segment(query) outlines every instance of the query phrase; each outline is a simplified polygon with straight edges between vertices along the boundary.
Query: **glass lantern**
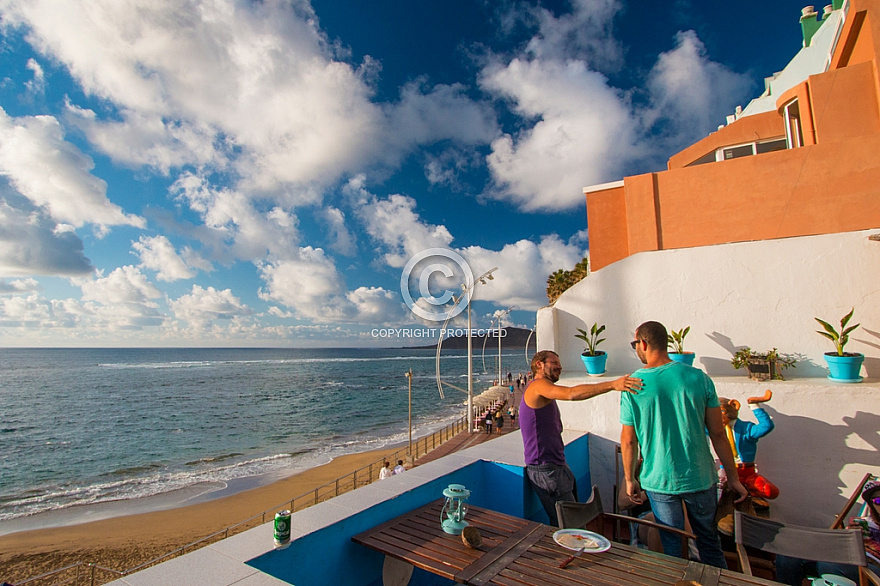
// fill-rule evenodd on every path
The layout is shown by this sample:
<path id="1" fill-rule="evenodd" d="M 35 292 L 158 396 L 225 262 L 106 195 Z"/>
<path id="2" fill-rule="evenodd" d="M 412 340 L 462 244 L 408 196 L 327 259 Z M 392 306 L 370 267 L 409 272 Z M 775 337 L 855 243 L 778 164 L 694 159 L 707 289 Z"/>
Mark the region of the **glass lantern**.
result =
<path id="1" fill-rule="evenodd" d="M 440 514 L 441 525 L 445 533 L 455 535 L 460 535 L 465 527 L 470 524 L 464 519 L 468 509 L 466 501 L 471 494 L 463 485 L 455 484 L 451 484 L 448 488 L 444 489 L 443 494 L 446 499 Z"/>

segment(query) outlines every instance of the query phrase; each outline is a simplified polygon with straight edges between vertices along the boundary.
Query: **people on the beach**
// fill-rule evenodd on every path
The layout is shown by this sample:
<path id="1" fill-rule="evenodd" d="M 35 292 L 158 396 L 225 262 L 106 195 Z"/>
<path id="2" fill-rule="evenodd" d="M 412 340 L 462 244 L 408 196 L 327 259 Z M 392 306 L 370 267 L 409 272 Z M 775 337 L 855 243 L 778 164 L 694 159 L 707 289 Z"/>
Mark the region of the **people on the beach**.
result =
<path id="1" fill-rule="evenodd" d="M 558 355 L 554 352 L 544 350 L 535 354 L 531 361 L 531 368 L 535 379 L 525 388 L 519 409 L 527 476 L 532 487 L 537 494 L 552 525 L 559 525 L 554 504 L 559 500 L 577 501 L 576 481 L 573 473 L 566 463 L 562 435 L 562 424 L 556 400 L 585 400 L 612 390 L 636 392 L 641 388 L 641 380 L 627 375 L 613 381 L 567 387 L 554 384 L 559 380 L 562 369 Z"/>
<path id="2" fill-rule="evenodd" d="M 383 480 L 388 478 L 393 475 L 393 472 L 388 461 L 384 461 L 383 466 L 379 473 L 379 480 Z"/>
<path id="3" fill-rule="evenodd" d="M 722 568 L 727 567 L 722 550 L 715 519 L 716 511 L 718 473 L 706 437 L 706 432 L 727 474 L 727 487 L 739 495 L 737 502 L 743 501 L 748 493 L 738 478 L 735 462 L 722 420 L 720 405 L 713 382 L 702 370 L 671 360 L 667 352 L 667 329 L 658 322 L 650 321 L 640 325 L 631 344 L 646 367 L 632 374 L 641 378 L 644 386 L 638 394 L 621 394 L 620 421 L 622 425 L 621 447 L 627 496 L 635 503 L 643 503 L 642 488 L 646 493 L 658 524 L 684 529 L 683 501 L 687 506 L 687 513 L 702 563 Z M 681 540 L 673 534 L 660 532 L 664 553 L 676 557 L 681 555 Z M 639 452 L 643 459 L 639 477 L 634 473 Z"/>
<path id="4" fill-rule="evenodd" d="M 403 464 L 403 460 L 398 460 L 396 465 L 392 472 L 394 475 L 402 473 L 406 471 L 406 469 Z"/>

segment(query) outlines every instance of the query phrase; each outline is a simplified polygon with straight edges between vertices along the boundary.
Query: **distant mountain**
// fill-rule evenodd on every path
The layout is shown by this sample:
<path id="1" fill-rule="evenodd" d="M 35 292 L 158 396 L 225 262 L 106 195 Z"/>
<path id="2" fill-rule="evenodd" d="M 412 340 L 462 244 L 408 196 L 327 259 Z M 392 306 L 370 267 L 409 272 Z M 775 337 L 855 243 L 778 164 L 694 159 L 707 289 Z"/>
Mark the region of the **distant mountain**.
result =
<path id="1" fill-rule="evenodd" d="M 523 350 L 528 340 L 530 348 L 534 348 L 536 341 L 535 337 L 530 330 L 512 327 L 502 328 L 502 351 L 509 350 Z M 491 348 L 497 350 L 498 346 L 497 330 L 493 330 L 488 336 L 485 329 L 477 330 L 482 336 L 472 335 L 472 347 L 477 351 L 481 351 L 485 340 L 487 350 Z M 450 337 L 443 340 L 442 349 L 467 349 L 467 338 L 465 330 L 465 335 Z M 417 348 L 436 348 L 436 344 L 431 344 Z"/>

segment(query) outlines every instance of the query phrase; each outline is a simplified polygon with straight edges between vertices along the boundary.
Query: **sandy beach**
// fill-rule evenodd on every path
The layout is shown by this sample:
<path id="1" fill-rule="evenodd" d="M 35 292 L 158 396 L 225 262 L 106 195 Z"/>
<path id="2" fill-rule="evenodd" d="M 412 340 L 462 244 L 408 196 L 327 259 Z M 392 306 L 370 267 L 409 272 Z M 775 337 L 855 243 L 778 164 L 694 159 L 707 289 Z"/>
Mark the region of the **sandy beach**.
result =
<path id="1" fill-rule="evenodd" d="M 271 508 L 393 453 L 395 448 L 380 450 L 338 457 L 329 463 L 272 483 L 217 499 L 178 508 L 118 517 L 75 525 L 14 533 L 0 537 L 0 579 L 15 583 L 80 561 L 89 562 L 120 571 L 132 568 Z"/>

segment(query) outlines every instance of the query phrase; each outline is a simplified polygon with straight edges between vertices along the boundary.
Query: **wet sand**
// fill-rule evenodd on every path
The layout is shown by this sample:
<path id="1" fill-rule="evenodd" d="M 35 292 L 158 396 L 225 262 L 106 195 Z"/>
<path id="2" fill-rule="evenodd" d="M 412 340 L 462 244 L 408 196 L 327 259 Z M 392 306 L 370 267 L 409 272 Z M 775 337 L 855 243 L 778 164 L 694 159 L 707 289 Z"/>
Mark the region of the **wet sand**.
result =
<path id="1" fill-rule="evenodd" d="M 393 453 L 395 448 L 380 450 L 338 457 L 329 463 L 268 484 L 212 500 L 178 508 L 121 516 L 73 525 L 19 532 L 0 536 L 0 583 L 4 580 L 14 583 L 82 561 L 120 571 L 130 569 L 281 504 Z"/>

